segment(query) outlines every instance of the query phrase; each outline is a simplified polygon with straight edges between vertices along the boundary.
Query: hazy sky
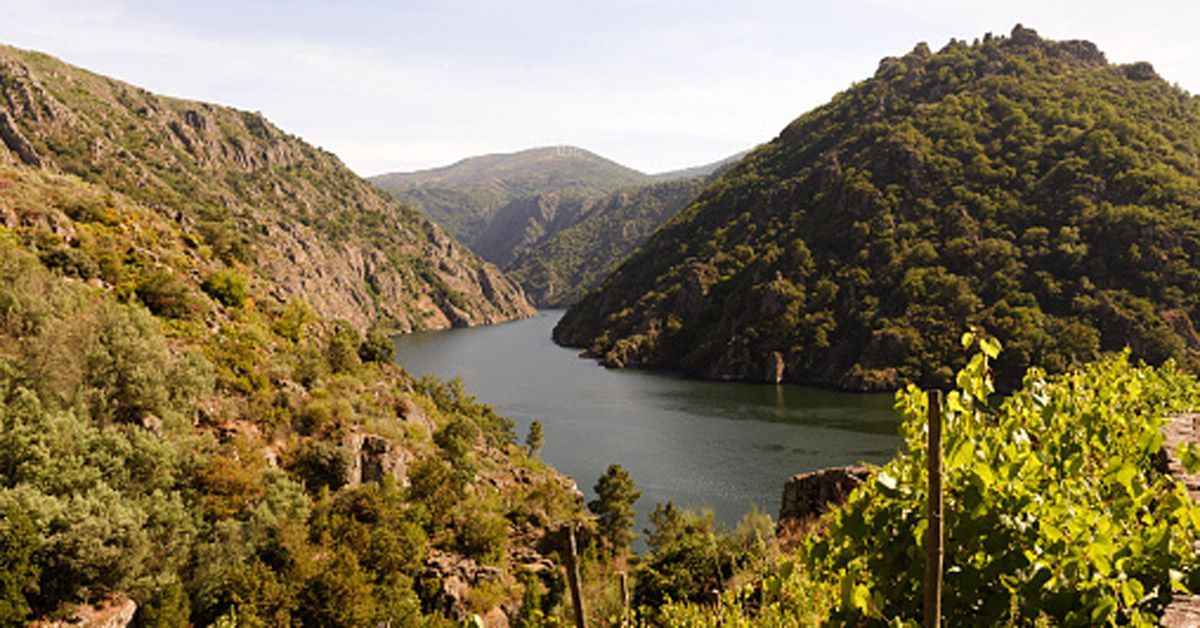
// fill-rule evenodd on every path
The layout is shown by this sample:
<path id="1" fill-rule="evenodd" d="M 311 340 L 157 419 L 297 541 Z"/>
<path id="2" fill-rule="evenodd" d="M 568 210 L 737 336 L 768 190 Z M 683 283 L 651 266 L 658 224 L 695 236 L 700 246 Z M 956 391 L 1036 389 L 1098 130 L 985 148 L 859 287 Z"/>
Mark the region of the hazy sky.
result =
<path id="1" fill-rule="evenodd" d="M 1115 62 L 1151 61 L 1163 77 L 1192 91 L 1200 90 L 1200 3 L 1187 1 L 919 0 L 732 2 L 665 0 L 522 0 L 518 1 L 226 0 L 0 0 L 0 42 L 41 51 L 157 92 L 261 111 L 281 128 L 338 154 L 351 168 L 364 175 L 442 165 L 470 155 L 554 144 L 576 144 L 646 172 L 662 171 L 712 161 L 772 138 L 787 122 L 873 72 L 882 56 L 903 54 L 920 40 L 938 49 L 952 37 L 970 40 L 989 32 L 1006 34 L 1018 21 L 1053 39 L 1091 39 Z"/>

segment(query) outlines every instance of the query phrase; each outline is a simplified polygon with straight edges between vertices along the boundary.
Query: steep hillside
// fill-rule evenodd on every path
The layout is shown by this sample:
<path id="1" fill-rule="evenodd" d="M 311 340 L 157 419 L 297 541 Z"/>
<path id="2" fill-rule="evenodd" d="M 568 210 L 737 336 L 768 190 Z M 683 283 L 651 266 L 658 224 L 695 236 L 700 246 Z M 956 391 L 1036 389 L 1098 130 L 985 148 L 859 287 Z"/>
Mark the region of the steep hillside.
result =
<path id="1" fill-rule="evenodd" d="M 38 618 L 78 624 L 81 617 L 117 616 L 138 625 L 445 625 L 478 614 L 502 622 L 504 613 L 564 613 L 557 601 L 521 603 L 524 592 L 559 587 L 555 531 L 571 520 L 589 524 L 575 486 L 517 443 L 513 423 L 466 393 L 460 383 L 413 377 L 393 363 L 393 343 L 378 324 L 367 332 L 321 312 L 365 323 L 378 312 L 435 313 L 422 319 L 427 326 L 458 312 L 476 323 L 508 292 L 521 305 L 520 293 L 420 216 L 377 193 L 329 156 L 275 130 L 253 114 L 159 98 L 31 53 L 3 49 L 0 58 L 0 405 L 0 625 L 25 625 Z M 347 300 L 358 288 L 364 282 L 364 300 L 342 309 L 330 294 Z M 359 265 L 377 276 L 342 275 L 338 264 Z M 463 301 L 443 311 L 436 298 Z"/>
<path id="2" fill-rule="evenodd" d="M 468 158 L 446 167 L 408 173 L 393 173 L 372 177 L 371 181 L 392 195 L 415 206 L 461 241 L 472 244 L 502 207 L 515 200 L 543 193 L 563 193 L 580 194 L 603 193 L 652 181 L 650 176 L 621 165 L 582 149 L 568 146 L 558 146 L 531 149 L 509 154 L 494 154 Z"/>
<path id="3" fill-rule="evenodd" d="M 539 307 L 561 307 L 571 304 L 597 285 L 606 275 L 659 227 L 690 203 L 712 179 L 706 175 L 686 179 L 667 181 L 632 189 L 623 190 L 592 200 L 572 225 L 540 238 L 533 247 L 528 247 L 504 265 L 509 277 L 521 284 L 528 297 Z"/>
<path id="4" fill-rule="evenodd" d="M 512 263 L 519 255 L 542 242 L 550 236 L 574 225 L 591 213 L 602 195 L 551 192 L 519 198 L 508 203 L 498 210 L 480 234 L 471 242 L 472 249 L 483 258 L 503 268 Z"/>
<path id="5" fill-rule="evenodd" d="M 47 56 L 5 47 L 0 52 L 0 160 L 55 169 L 129 196 L 176 222 L 195 228 L 201 245 L 223 260 L 247 262 L 270 280 L 272 295 L 282 300 L 301 294 L 322 315 L 348 320 L 361 329 L 379 317 L 401 330 L 492 323 L 532 313 L 520 290 L 416 212 L 392 200 L 343 166 L 336 157 L 277 129 L 257 113 L 156 96 L 138 88 L 67 65 Z"/>
<path id="6" fill-rule="evenodd" d="M 512 423 L 465 393 L 460 383 L 413 378 L 392 363 L 392 340 L 376 332 L 363 337 L 352 326 L 320 317 L 299 296 L 281 303 L 268 280 L 253 274 L 247 265 L 212 255 L 198 229 L 175 222 L 127 196 L 68 175 L 22 166 L 0 164 L 0 572 L 0 624 L 21 625 L 36 617 L 60 617 L 112 608 L 136 617 L 138 625 L 412 625 L 515 610 L 523 587 L 542 586 L 516 576 L 526 570 L 552 579 L 554 554 L 546 535 L 583 512 L 571 483 L 517 445 Z"/>
<path id="7" fill-rule="evenodd" d="M 1157 363 L 1172 357 L 1192 361 L 1200 342 L 1191 323 L 1200 312 L 1200 101 L 1158 77 L 1149 63 L 1111 66 L 1092 43 L 1077 41 L 1050 42 L 1019 26 L 1010 37 L 986 37 L 974 44 L 954 41 L 935 54 L 922 44 L 903 58 L 885 58 L 874 75 L 797 120 L 732 168 L 566 314 L 554 333 L 558 343 L 582 347 L 611 366 L 671 367 L 702 377 L 817 383 L 848 388 L 891 388 L 906 380 L 945 386 L 961 359 L 952 349 L 963 329 L 976 324 L 1000 338 L 1008 349 L 996 368 L 1001 382 L 1011 386 L 1031 363 L 1056 371 L 1128 344 L 1136 357 Z"/>

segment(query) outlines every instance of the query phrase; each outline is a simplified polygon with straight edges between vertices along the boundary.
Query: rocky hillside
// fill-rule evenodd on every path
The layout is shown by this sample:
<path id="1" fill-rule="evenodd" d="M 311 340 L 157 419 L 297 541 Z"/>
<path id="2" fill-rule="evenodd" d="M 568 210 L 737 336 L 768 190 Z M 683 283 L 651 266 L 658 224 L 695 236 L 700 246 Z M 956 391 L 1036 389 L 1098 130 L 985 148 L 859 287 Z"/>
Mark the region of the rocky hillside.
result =
<path id="1" fill-rule="evenodd" d="M 415 211 L 393 200 L 353 174 L 334 156 L 277 129 L 260 114 L 165 97 L 64 64 L 45 55 L 0 47 L 0 161 L 56 170 L 126 195 L 199 234 L 197 243 L 225 261 L 248 261 L 255 271 L 269 278 L 272 296 L 282 300 L 300 294 L 323 316 L 345 319 L 362 329 L 378 318 L 401 330 L 493 323 L 532 313 L 519 289 Z"/>
<path id="2" fill-rule="evenodd" d="M 575 486 L 518 443 L 512 422 L 468 394 L 460 382 L 413 377 L 393 363 L 392 340 L 377 327 L 364 335 L 350 322 L 328 318 L 306 300 L 341 290 L 312 282 L 329 279 L 317 253 L 340 259 L 355 247 L 403 270 L 406 256 L 462 248 L 426 221 L 373 191 L 329 157 L 265 125 L 259 117 L 203 105 L 164 100 L 41 57 L 7 50 L 3 54 L 3 143 L 0 167 L 0 607 L 0 625 L 25 625 L 34 620 L 168 626 L 211 625 L 447 625 L 477 615 L 504 626 L 509 616 L 564 616 L 561 600 L 537 593 L 562 590 L 556 531 L 569 522 L 588 521 Z M 460 269 L 497 272 L 464 252 L 421 259 L 433 278 Z M 357 312 L 386 311 L 386 295 L 370 292 Z M 372 244 L 412 237 L 413 248 L 381 251 Z M 151 134 L 160 122 L 180 145 Z M 327 234 L 340 215 L 343 230 Z"/>
<path id="3" fill-rule="evenodd" d="M 652 182 L 651 177 L 585 150 L 568 145 L 530 149 L 510 154 L 493 154 L 468 158 L 446 167 L 407 173 L 392 173 L 372 177 L 371 181 L 387 192 L 419 209 L 463 243 L 473 244 L 499 211 L 512 201 L 545 193 L 581 195 L 606 193 L 617 189 Z"/>
<path id="4" fill-rule="evenodd" d="M 1200 101 L 1159 77 L 1148 63 L 1112 66 L 1091 42 L 1042 40 L 1034 31 L 1017 27 L 1008 38 L 988 36 L 974 43 L 953 41 L 935 54 L 922 44 L 903 57 L 883 59 L 876 73 L 791 123 L 777 138 L 752 152 L 707 189 L 563 318 L 554 334 L 559 343 L 581 347 L 610 366 L 670 367 L 701 377 L 815 383 L 846 388 L 892 388 L 908 380 L 945 386 L 961 359 L 953 349 L 963 330 L 974 324 L 999 337 L 1007 349 L 996 368 L 1001 382 L 1011 386 L 1031 363 L 1056 371 L 1128 345 L 1136 357 L 1157 363 L 1172 357 L 1192 362 L 1200 342 L 1192 323 L 1200 312 Z"/>
<path id="5" fill-rule="evenodd" d="M 540 307 L 562 307 L 573 303 L 598 284 L 609 272 L 652 234 L 659 227 L 690 203 L 711 180 L 710 175 L 669 181 L 616 192 L 584 202 L 572 225 L 548 233 L 543 229 L 531 228 L 529 232 L 541 234 L 532 244 L 515 249 L 517 254 L 503 265 L 509 276 L 521 285 L 530 299 Z"/>
<path id="6" fill-rule="evenodd" d="M 554 234 L 575 225 L 593 212 L 598 202 L 604 195 L 550 192 L 519 198 L 508 203 L 498 210 L 480 234 L 471 242 L 471 247 L 478 255 L 502 268 L 509 266 L 517 257 Z"/>

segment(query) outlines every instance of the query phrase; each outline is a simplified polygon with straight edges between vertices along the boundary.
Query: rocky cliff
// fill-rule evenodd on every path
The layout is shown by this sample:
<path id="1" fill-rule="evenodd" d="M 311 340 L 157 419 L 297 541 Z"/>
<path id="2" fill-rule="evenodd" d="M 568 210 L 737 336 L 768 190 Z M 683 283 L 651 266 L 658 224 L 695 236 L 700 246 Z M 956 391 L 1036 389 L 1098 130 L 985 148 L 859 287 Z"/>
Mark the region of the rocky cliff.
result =
<path id="1" fill-rule="evenodd" d="M 353 173 L 334 156 L 278 129 L 260 114 L 165 97 L 64 64 L 45 55 L 4 47 L 0 48 L 0 161 L 61 171 L 124 194 L 199 234 L 205 252 L 224 259 L 246 261 L 269 280 L 275 297 L 303 296 L 321 315 L 348 320 L 361 328 L 380 318 L 401 331 L 493 323 L 533 313 L 519 288 L 415 211 L 389 198 Z"/>

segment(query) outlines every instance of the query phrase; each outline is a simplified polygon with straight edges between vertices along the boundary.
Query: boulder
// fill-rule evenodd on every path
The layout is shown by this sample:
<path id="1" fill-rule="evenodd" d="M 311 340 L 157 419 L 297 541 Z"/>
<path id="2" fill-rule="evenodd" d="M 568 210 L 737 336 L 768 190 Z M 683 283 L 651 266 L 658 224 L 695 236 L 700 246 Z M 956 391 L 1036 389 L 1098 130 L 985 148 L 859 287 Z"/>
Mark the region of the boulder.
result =
<path id="1" fill-rule="evenodd" d="M 428 583 L 434 583 L 436 592 L 430 603 L 438 611 L 454 621 L 461 621 L 467 617 L 466 598 L 471 588 L 486 582 L 498 581 L 503 578 L 504 571 L 497 567 L 480 564 L 471 559 L 437 549 L 432 549 L 420 579 Z"/>
<path id="2" fill-rule="evenodd" d="M 53 620 L 38 620 L 31 623 L 31 628 L 125 628 L 131 624 L 138 607 L 132 599 L 125 597 L 119 597 L 88 605 L 80 605 L 64 618 Z"/>
<path id="3" fill-rule="evenodd" d="M 779 517 L 779 524 L 781 528 L 787 523 L 802 524 L 813 521 L 830 510 L 844 503 L 852 491 L 868 478 L 869 470 L 863 466 L 850 466 L 823 469 L 793 476 L 784 486 Z"/>
<path id="4" fill-rule="evenodd" d="M 354 432 L 344 437 L 343 447 L 351 453 L 351 463 L 347 471 L 345 486 L 354 487 L 366 482 L 382 482 L 385 477 L 390 476 L 403 486 L 408 486 L 407 466 L 410 456 L 408 451 L 393 444 L 389 439 L 376 435 Z"/>

